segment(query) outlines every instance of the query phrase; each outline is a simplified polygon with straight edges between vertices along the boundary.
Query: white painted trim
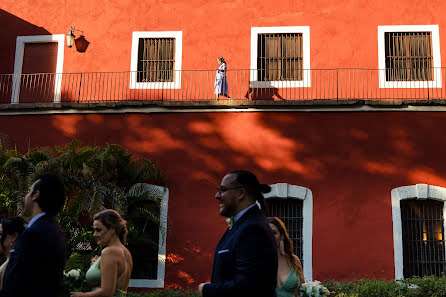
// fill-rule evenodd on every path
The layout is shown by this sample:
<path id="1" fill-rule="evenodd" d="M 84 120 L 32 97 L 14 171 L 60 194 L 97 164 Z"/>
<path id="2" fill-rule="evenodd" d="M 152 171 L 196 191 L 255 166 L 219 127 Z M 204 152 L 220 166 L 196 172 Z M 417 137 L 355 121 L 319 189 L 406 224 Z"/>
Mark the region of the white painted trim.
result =
<path id="1" fill-rule="evenodd" d="M 182 31 L 134 31 L 132 38 L 131 61 L 131 65 L 130 69 L 131 71 L 130 78 L 130 89 L 181 89 L 182 49 Z M 137 82 L 138 51 L 139 39 L 142 38 L 175 38 L 175 53 L 174 76 L 174 82 Z"/>
<path id="2" fill-rule="evenodd" d="M 278 27 L 251 27 L 251 57 L 250 86 L 253 88 L 288 88 L 307 87 L 311 87 L 310 58 L 310 26 L 280 26 Z M 258 35 L 262 33 L 302 33 L 303 41 L 302 48 L 303 46 L 303 80 L 297 81 L 258 81 L 257 63 L 258 43 Z"/>
<path id="3" fill-rule="evenodd" d="M 40 43 L 57 42 L 58 44 L 57 54 L 56 73 L 55 83 L 54 102 L 59 104 L 61 96 L 61 89 L 63 68 L 64 50 L 64 46 L 65 34 L 57 34 L 55 35 L 45 35 L 23 36 L 18 36 L 16 40 L 16 49 L 14 67 L 13 87 L 12 88 L 11 103 L 19 103 L 20 86 L 20 82 L 22 71 L 23 64 L 24 50 L 26 43 Z"/>
<path id="4" fill-rule="evenodd" d="M 424 184 L 418 184 L 410 186 L 404 186 L 396 188 L 391 191 L 392 214 L 393 226 L 394 255 L 395 273 L 395 280 L 404 279 L 403 268 L 403 252 L 402 229 L 400 201 L 406 199 L 414 199 L 412 198 L 423 200 L 428 199 L 437 200 L 445 202 L 446 200 L 446 188 Z M 444 203 L 443 210 L 443 215 L 446 215 L 446 203 Z M 446 220 L 444 220 L 444 228 L 446 231 Z"/>
<path id="5" fill-rule="evenodd" d="M 285 199 L 289 198 L 294 199 L 298 199 L 303 201 L 303 238 L 302 236 L 303 244 L 303 266 L 304 276 L 307 281 L 312 281 L 313 276 L 312 273 L 312 246 L 313 214 L 313 198 L 311 190 L 304 187 L 292 185 L 285 183 L 277 183 L 271 185 L 271 192 L 264 194 L 265 199 L 274 198 Z"/>
<path id="6" fill-rule="evenodd" d="M 169 192 L 168 188 L 163 187 L 159 186 L 151 185 L 162 197 L 161 204 L 159 238 L 158 253 L 157 280 L 137 279 L 131 279 L 128 287 L 139 288 L 164 288 L 165 272 L 166 249 L 167 227 L 167 218 L 168 206 Z"/>
<path id="7" fill-rule="evenodd" d="M 378 26 L 378 57 L 379 77 L 379 87 L 382 88 L 442 88 L 441 61 L 439 35 L 439 25 L 398 25 L 396 26 Z M 386 81 L 385 68 L 386 68 L 385 61 L 385 32 L 432 32 L 433 68 L 434 66 L 434 77 L 433 81 Z"/>

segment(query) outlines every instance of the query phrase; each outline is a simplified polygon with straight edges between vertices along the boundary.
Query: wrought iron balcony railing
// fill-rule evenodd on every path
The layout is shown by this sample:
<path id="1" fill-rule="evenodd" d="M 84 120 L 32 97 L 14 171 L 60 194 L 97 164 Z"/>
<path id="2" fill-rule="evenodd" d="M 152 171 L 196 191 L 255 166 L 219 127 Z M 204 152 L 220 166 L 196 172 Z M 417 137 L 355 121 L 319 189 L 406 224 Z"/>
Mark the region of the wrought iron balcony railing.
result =
<path id="1" fill-rule="evenodd" d="M 432 69 L 428 76 L 422 74 L 423 69 L 398 70 L 356 69 L 322 69 L 300 70 L 296 80 L 292 80 L 293 75 L 280 75 L 288 70 L 280 69 L 275 71 L 274 81 L 267 80 L 271 75 L 264 78 L 264 74 L 273 69 L 253 70 L 228 70 L 226 77 L 227 89 L 229 98 L 220 95 L 219 100 L 339 100 L 358 99 L 365 100 L 378 99 L 383 100 L 390 99 L 415 100 L 446 99 L 446 84 L 444 80 L 446 68 Z M 215 70 L 199 70 L 165 71 L 157 70 L 157 75 L 135 72 L 98 72 L 53 74 L 55 73 L 25 74 L 18 75 L 10 74 L 0 74 L 0 103 L 70 102 L 91 103 L 126 101 L 203 101 L 216 100 L 215 89 Z M 420 75 L 403 75 L 419 71 Z M 419 78 L 428 77 L 428 81 L 423 81 Z M 281 79 L 286 76 L 288 80 Z"/>

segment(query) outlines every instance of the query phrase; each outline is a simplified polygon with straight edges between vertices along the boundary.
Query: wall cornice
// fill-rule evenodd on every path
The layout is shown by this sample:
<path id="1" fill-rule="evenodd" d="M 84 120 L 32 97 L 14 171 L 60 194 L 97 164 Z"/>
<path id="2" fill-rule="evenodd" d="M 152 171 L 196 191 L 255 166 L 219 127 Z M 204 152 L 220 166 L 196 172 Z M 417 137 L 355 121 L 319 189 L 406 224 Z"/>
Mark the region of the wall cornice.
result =
<path id="1" fill-rule="evenodd" d="M 393 112 L 398 111 L 439 112 L 446 112 L 446 100 L 389 100 L 322 100 L 276 101 L 257 100 L 253 101 L 242 100 L 178 101 L 124 101 L 100 103 L 80 103 L 72 102 L 48 103 L 0 104 L 0 115 L 46 114 L 119 113 L 152 113 L 175 112 L 362 112 L 367 111 L 371 112 L 376 111 L 382 112 L 387 111 Z"/>

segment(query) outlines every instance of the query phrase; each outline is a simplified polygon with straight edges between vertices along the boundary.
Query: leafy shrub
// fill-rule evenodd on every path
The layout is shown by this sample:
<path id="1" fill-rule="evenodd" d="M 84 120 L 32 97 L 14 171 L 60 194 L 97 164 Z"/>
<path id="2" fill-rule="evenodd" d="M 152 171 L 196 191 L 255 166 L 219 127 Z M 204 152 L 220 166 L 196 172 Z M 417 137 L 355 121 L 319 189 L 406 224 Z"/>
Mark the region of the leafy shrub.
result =
<path id="1" fill-rule="evenodd" d="M 59 217 L 59 222 L 67 238 L 68 252 L 69 258 L 65 270 L 80 269 L 83 273 L 90 267 L 92 257 L 99 254 L 100 250 L 92 235 L 92 218 L 94 214 L 105 208 L 110 208 L 116 210 L 127 220 L 129 229 L 128 239 L 129 243 L 129 249 L 144 246 L 146 250 L 152 247 L 157 248 L 158 232 L 155 236 L 147 230 L 146 226 L 152 226 L 159 227 L 159 209 L 162 193 L 147 184 L 166 185 L 166 179 L 161 171 L 154 162 L 148 159 L 135 158 L 121 146 L 112 144 L 103 147 L 95 146 L 85 146 L 77 141 L 72 141 L 69 145 L 62 147 L 48 147 L 36 148 L 23 154 L 14 149 L 8 150 L 0 139 L 0 218 L 21 214 L 23 199 L 29 188 L 39 175 L 50 173 L 56 175 L 63 181 L 67 200 Z M 138 262 L 139 257 L 135 256 L 134 263 Z"/>
<path id="2" fill-rule="evenodd" d="M 412 287 L 408 291 L 407 296 L 412 297 L 426 296 L 433 297 L 441 297 L 446 296 L 446 277 L 426 276 L 422 278 L 415 277 L 406 281 L 407 287 Z"/>
<path id="3" fill-rule="evenodd" d="M 189 289 L 176 290 L 170 289 L 164 289 L 160 290 L 155 290 L 148 292 L 142 293 L 128 292 L 127 297 L 199 297 L 199 295 L 198 291 Z"/>
<path id="4" fill-rule="evenodd" d="M 359 282 L 358 287 L 358 296 L 361 297 L 365 296 L 370 297 L 396 296 L 395 293 L 396 293 L 392 283 L 389 283 L 385 281 L 375 280 L 363 280 Z"/>
<path id="5" fill-rule="evenodd" d="M 363 280 L 351 282 L 344 282 L 328 281 L 323 284 L 330 290 L 332 297 L 428 297 L 446 297 L 446 277 L 426 276 L 422 278 L 416 277 L 404 280 L 393 281 L 375 280 Z"/>
<path id="6" fill-rule="evenodd" d="M 338 282 L 331 280 L 330 280 L 322 284 L 331 292 L 331 296 L 347 297 L 353 296 L 353 295 L 356 291 L 357 283 L 353 282 Z"/>
<path id="7" fill-rule="evenodd" d="M 446 277 L 427 276 L 422 278 L 415 277 L 410 279 L 396 281 L 374 280 L 363 280 L 346 282 L 328 281 L 322 284 L 331 291 L 330 297 L 372 297 L 376 296 L 383 297 L 446 297 Z M 199 297 L 198 291 L 189 289 L 176 290 L 168 289 L 163 289 L 140 293 L 134 292 L 129 292 L 127 297 Z"/>

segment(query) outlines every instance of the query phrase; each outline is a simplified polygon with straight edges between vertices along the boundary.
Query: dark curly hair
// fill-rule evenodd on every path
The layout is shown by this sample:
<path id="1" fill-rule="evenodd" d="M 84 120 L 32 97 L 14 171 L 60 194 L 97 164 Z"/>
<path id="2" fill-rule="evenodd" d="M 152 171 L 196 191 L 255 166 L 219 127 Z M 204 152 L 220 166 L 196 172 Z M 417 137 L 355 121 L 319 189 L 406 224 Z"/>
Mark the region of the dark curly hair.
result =
<path id="1" fill-rule="evenodd" d="M 3 231 L 1 236 L 0 239 L 0 243 L 3 249 L 5 249 L 4 242 L 7 236 L 9 235 L 13 235 L 17 233 L 19 236 L 25 229 L 25 221 L 24 219 L 20 217 L 14 216 L 15 217 L 10 217 L 6 219 L 1 220 L 0 223 L 2 226 Z"/>
<path id="2" fill-rule="evenodd" d="M 49 174 L 46 174 L 39 177 L 35 183 L 31 194 L 33 195 L 37 191 L 39 191 L 39 195 L 38 204 L 41 209 L 48 215 L 52 217 L 58 214 L 61 210 L 65 203 L 65 190 L 63 184 L 57 176 Z"/>
<path id="3" fill-rule="evenodd" d="M 264 198 L 263 193 L 267 193 L 271 191 L 271 186 L 264 184 L 260 184 L 256 176 L 251 172 L 244 170 L 236 170 L 229 173 L 236 175 L 235 182 L 244 187 L 252 197 L 254 197 L 256 201 L 258 201 L 262 208 L 266 207 L 265 206 Z"/>

